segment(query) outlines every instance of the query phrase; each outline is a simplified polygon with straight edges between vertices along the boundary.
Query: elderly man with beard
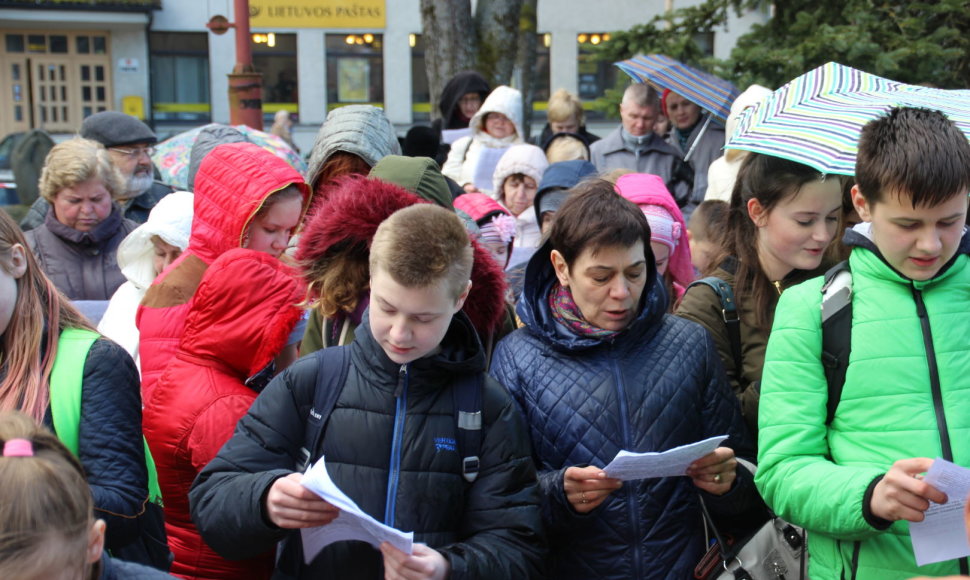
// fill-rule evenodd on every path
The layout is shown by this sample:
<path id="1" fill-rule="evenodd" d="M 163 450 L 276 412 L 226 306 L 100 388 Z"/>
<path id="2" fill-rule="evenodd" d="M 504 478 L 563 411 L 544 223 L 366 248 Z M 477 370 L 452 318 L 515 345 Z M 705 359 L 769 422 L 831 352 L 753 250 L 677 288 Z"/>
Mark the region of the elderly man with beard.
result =
<path id="1" fill-rule="evenodd" d="M 131 116 L 119 112 L 105 111 L 84 118 L 79 136 L 99 142 L 107 149 L 113 165 L 119 170 L 125 180 L 124 192 L 114 200 L 121 206 L 125 218 L 140 224 L 145 222 L 150 211 L 160 199 L 172 191 L 171 187 L 153 180 L 154 170 L 150 156 L 157 138 L 154 132 L 143 122 Z M 41 197 L 36 200 L 20 224 L 24 231 L 32 229 L 43 223 L 50 204 Z"/>

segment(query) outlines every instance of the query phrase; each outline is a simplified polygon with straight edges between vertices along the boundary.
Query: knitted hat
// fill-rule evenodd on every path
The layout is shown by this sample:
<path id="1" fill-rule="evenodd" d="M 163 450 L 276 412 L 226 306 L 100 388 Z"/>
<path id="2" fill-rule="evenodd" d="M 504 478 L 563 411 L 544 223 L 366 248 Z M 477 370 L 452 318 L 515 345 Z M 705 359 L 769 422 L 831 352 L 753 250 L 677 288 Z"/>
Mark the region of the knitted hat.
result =
<path id="1" fill-rule="evenodd" d="M 548 162 L 541 148 L 528 144 L 518 144 L 512 146 L 503 154 L 498 163 L 493 174 L 493 185 L 492 198 L 500 201 L 503 197 L 502 187 L 507 177 L 516 174 L 523 174 L 534 179 L 537 186 L 541 181 L 544 173 L 548 167 Z"/>
<path id="2" fill-rule="evenodd" d="M 89 139 L 99 142 L 107 148 L 122 145 L 140 143 L 157 143 L 157 135 L 143 122 L 129 115 L 112 111 L 103 111 L 89 116 L 83 120 L 81 127 L 80 134 L 83 138 Z"/>
<path id="3" fill-rule="evenodd" d="M 661 243 L 668 247 L 671 253 L 676 249 L 683 235 L 683 230 L 681 226 L 666 209 L 657 205 L 644 205 L 640 207 L 648 221 L 651 233 L 651 241 Z"/>

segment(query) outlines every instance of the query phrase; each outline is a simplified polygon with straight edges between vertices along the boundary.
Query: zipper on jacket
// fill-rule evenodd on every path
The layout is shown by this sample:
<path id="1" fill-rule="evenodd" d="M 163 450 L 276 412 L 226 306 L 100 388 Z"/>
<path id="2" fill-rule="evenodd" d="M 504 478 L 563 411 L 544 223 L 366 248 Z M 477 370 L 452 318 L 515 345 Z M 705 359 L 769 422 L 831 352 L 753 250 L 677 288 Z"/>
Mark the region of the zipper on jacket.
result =
<path id="1" fill-rule="evenodd" d="M 928 313 L 922 295 L 922 291 L 915 284 L 911 286 L 921 327 L 930 377 L 930 383 L 937 424 L 941 445 L 943 458 L 948 461 L 953 462 L 952 446 L 950 440 L 943 402 L 939 373 Z M 967 557 L 958 559 L 959 570 L 961 574 L 966 575 L 970 569 Z"/>
<path id="2" fill-rule="evenodd" d="M 623 448 L 632 451 L 633 448 L 625 389 L 617 360 L 613 355 L 613 346 L 611 345 L 610 360 L 618 402 L 623 443 Z M 627 511 L 629 523 L 634 532 L 633 542 L 634 554 L 634 567 L 635 571 L 634 578 L 642 578 L 641 563 L 641 534 L 638 504 L 635 490 L 629 485 L 626 490 L 627 500 Z"/>
<path id="3" fill-rule="evenodd" d="M 921 327 L 929 371 L 930 383 L 934 407 L 940 439 L 943 457 L 947 461 L 953 461 L 952 451 L 943 404 L 939 373 L 928 315 L 921 291 L 913 284 L 912 291 Z"/>
<path id="4" fill-rule="evenodd" d="M 387 491 L 384 520 L 384 524 L 394 528 L 395 524 L 394 520 L 396 504 L 396 498 L 400 474 L 400 459 L 407 403 L 408 377 L 407 364 L 402 364 L 399 370 L 397 386 L 394 393 L 396 399 L 396 403 L 389 468 Z"/>

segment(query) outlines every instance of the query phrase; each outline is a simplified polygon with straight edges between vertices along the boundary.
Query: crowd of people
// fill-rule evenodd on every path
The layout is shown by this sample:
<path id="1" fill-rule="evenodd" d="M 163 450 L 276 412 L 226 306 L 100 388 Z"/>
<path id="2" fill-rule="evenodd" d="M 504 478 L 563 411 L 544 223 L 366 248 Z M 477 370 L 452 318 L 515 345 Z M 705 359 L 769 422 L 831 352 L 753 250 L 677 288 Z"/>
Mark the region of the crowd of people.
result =
<path id="1" fill-rule="evenodd" d="M 115 579 L 424 578 L 690 579 L 710 546 L 708 524 L 743 539 L 775 515 L 807 530 L 807 574 L 816 579 L 968 575 L 966 557 L 917 567 L 907 524 L 921 521 L 930 505 L 954 501 L 922 478 L 937 456 L 970 468 L 970 238 L 967 234 L 970 142 L 940 111 L 895 107 L 863 128 L 854 177 L 828 175 L 793 160 L 723 148 L 740 114 L 771 92 L 753 85 L 738 98 L 726 127 L 682 95 L 636 82 L 625 89 L 615 130 L 600 138 L 587 131 L 581 101 L 564 89 L 552 95 L 546 128 L 530 143 L 523 129 L 522 93 L 465 70 L 444 87 L 437 124 L 413 128 L 401 141 L 380 108 L 359 104 L 330 112 L 309 152 L 307 175 L 230 128 L 208 129 L 193 145 L 188 192 L 152 180 L 153 131 L 138 119 L 107 111 L 86 118 L 77 137 L 52 147 L 39 179 L 39 198 L 20 225 L 0 210 L 0 578 Z M 324 461 L 332 482 L 377 522 L 414 534 L 412 552 L 364 538 L 337 541 L 311 556 L 300 530 L 340 525 L 341 510 L 300 484 L 304 470 Z M 720 435 L 724 440 L 678 475 L 622 481 L 603 469 L 619 451 L 660 452 Z M 850 273 L 851 307 L 843 338 L 853 349 L 835 364 L 826 358 L 823 296 L 833 277 L 825 272 Z M 842 364 L 838 396 L 833 396 L 830 369 Z M 288 134 L 288 116 L 279 117 L 277 134 Z"/>

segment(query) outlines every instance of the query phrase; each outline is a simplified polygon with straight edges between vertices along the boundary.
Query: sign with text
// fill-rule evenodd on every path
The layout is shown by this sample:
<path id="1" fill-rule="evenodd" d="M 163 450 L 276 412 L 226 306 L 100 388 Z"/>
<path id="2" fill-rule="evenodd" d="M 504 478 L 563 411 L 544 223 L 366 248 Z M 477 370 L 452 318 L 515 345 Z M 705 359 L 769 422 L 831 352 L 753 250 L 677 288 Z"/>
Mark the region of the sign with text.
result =
<path id="1" fill-rule="evenodd" d="M 385 0 L 249 0 L 251 27 L 263 29 L 282 28 L 329 28 L 333 29 L 384 28 L 386 19 Z"/>

